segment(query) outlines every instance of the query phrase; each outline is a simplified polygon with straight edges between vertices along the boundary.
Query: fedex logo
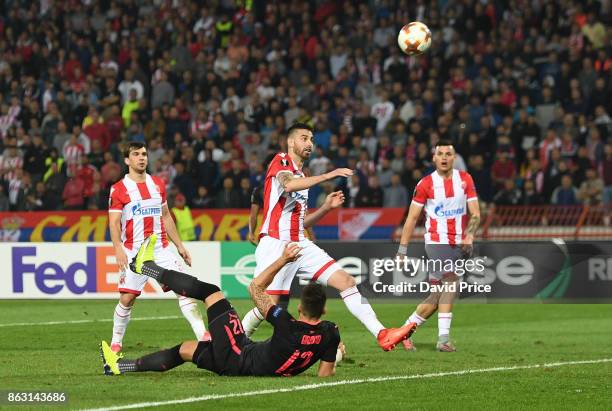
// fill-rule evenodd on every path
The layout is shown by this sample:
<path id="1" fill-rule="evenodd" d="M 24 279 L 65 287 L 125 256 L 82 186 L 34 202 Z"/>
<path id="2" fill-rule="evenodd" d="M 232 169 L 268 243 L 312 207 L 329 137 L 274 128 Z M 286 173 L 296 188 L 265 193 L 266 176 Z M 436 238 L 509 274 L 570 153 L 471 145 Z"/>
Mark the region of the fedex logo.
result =
<path id="1" fill-rule="evenodd" d="M 88 246 L 85 250 L 85 260 L 61 264 L 49 258 L 49 253 L 38 254 L 38 249 L 34 245 L 25 247 L 13 247 L 11 251 L 12 271 L 12 283 L 13 293 L 26 293 L 32 291 L 32 281 L 39 292 L 51 295 L 66 291 L 73 294 L 78 294 L 108 292 L 117 292 L 117 283 L 110 280 L 118 277 L 119 268 L 114 261 L 114 251 L 112 247 Z"/>

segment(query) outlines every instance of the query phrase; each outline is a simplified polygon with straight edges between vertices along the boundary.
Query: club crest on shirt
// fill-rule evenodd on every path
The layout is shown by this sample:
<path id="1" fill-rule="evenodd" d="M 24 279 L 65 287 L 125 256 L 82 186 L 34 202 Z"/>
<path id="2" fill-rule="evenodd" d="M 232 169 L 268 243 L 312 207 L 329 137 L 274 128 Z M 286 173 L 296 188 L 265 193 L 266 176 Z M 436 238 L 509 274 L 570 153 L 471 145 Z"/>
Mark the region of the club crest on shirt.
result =
<path id="1" fill-rule="evenodd" d="M 462 190 L 465 190 L 467 186 L 466 182 L 462 180 L 461 182 L 461 186 Z"/>
<path id="2" fill-rule="evenodd" d="M 285 167 L 287 167 L 289 164 L 287 159 L 282 158 L 280 161 L 282 166 Z"/>

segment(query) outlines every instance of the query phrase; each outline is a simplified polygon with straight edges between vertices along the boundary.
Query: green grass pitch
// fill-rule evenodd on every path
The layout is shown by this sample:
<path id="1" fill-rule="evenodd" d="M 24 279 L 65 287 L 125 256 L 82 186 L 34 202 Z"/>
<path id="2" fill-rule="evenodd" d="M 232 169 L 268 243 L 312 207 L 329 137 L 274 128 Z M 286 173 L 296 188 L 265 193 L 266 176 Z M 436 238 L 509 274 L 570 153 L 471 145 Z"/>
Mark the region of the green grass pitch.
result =
<path id="1" fill-rule="evenodd" d="M 219 377 L 188 364 L 166 373 L 147 373 L 113 377 L 104 377 L 98 351 L 99 340 L 110 339 L 115 301 L 71 300 L 73 301 L 0 301 L 0 390 L 18 390 L 66 391 L 69 397 L 67 405 L 43 407 L 50 409 L 68 409 L 104 408 L 147 402 L 165 401 L 210 395 L 234 394 L 269 389 L 273 390 L 318 383 L 392 376 L 426 374 L 489 368 L 612 358 L 612 305 L 459 304 L 454 311 L 452 336 L 459 350 L 455 353 L 440 353 L 433 351 L 438 329 L 435 317 L 416 332 L 414 339 L 418 352 L 407 353 L 400 347 L 389 353 L 382 352 L 366 329 L 348 312 L 340 300 L 329 300 L 326 318 L 338 324 L 348 352 L 348 361 L 340 364 L 335 377 L 327 379 L 315 378 L 316 365 L 304 375 L 292 378 Z M 388 410 L 399 409 L 612 409 L 612 361 L 530 369 L 500 370 L 489 372 L 328 386 L 291 392 L 263 394 L 159 406 L 151 409 L 177 410 L 210 409 L 383 409 Z M 187 322 L 182 318 L 176 301 L 144 301 L 137 301 L 132 317 L 176 316 L 180 318 L 131 322 L 124 343 L 124 351 L 129 358 L 174 345 L 193 336 Z M 399 325 L 414 308 L 414 303 L 399 304 L 373 303 L 374 308 L 385 325 Z M 6 324 L 82 320 L 87 322 L 70 324 L 4 326 Z M 249 301 L 237 300 L 235 306 L 241 315 L 251 306 Z M 1 409 L 41 409 L 40 405 L 10 406 L 0 404 Z M 271 328 L 264 325 L 255 336 L 263 339 L 269 335 Z M 290 308 L 295 312 L 295 301 Z"/>

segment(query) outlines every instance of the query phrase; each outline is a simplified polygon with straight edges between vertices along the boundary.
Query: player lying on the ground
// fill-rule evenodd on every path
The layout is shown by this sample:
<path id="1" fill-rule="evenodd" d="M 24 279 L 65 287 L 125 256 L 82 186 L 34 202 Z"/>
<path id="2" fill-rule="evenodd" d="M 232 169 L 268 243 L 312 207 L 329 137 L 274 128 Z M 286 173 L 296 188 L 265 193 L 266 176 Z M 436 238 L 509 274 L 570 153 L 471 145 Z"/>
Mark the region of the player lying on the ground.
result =
<path id="1" fill-rule="evenodd" d="M 166 371 L 189 361 L 202 368 L 224 375 L 289 376 L 300 374 L 320 360 L 318 375 L 322 377 L 334 375 L 337 350 L 341 343 L 338 328 L 334 323 L 320 320 L 325 311 L 326 296 L 321 286 L 313 283 L 303 289 L 298 309 L 299 315 L 297 320 L 281 307 L 275 305 L 265 290 L 282 267 L 298 258 L 301 250 L 296 243 L 286 246 L 281 256 L 250 284 L 249 291 L 254 302 L 274 328 L 273 336 L 265 342 L 252 342 L 245 335 L 240 318 L 218 287 L 183 273 L 164 269 L 152 261 L 156 235 L 146 240 L 131 265 L 134 272 L 149 276 L 169 287 L 179 295 L 187 295 L 204 301 L 208 309 L 209 329 L 213 340 L 207 342 L 187 341 L 169 349 L 156 352 L 134 360 L 123 359 L 121 354 L 115 354 L 103 340 L 101 348 L 105 374 L 110 375 L 129 372 Z"/>

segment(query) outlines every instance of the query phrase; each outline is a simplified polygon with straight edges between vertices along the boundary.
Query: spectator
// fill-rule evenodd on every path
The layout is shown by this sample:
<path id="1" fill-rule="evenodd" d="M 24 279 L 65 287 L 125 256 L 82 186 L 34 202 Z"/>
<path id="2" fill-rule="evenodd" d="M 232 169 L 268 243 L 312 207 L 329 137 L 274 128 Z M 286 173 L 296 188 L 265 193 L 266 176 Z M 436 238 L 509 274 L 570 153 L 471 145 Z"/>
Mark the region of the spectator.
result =
<path id="1" fill-rule="evenodd" d="M 200 185 L 197 190 L 196 196 L 192 199 L 193 209 L 200 209 L 213 208 L 214 204 L 214 199 L 210 196 L 207 186 Z"/>
<path id="2" fill-rule="evenodd" d="M 315 149 L 315 154 L 311 160 L 308 163 L 309 168 L 311 171 L 312 176 L 318 176 L 324 174 L 326 171 L 328 166 L 331 162 L 329 158 L 325 154 L 322 147 L 318 146 Z"/>
<path id="3" fill-rule="evenodd" d="M 498 157 L 496 161 L 492 164 L 491 171 L 492 181 L 495 187 L 499 189 L 505 186 L 505 181 L 509 179 L 514 179 L 516 176 L 516 168 L 513 162 L 509 160 L 507 152 L 503 151 L 503 152 L 498 153 Z"/>
<path id="4" fill-rule="evenodd" d="M 23 168 L 24 162 L 23 158 L 16 146 L 17 143 L 15 139 L 11 138 L 6 140 L 6 144 L 2 156 L 0 156 L 0 174 L 5 181 L 10 181 L 16 179 L 17 171 Z"/>
<path id="5" fill-rule="evenodd" d="M 81 162 L 81 158 L 85 156 L 85 151 L 82 145 L 78 143 L 77 139 L 77 135 L 73 134 L 70 139 L 65 145 L 62 152 L 62 156 L 65 161 L 67 174 L 70 177 L 75 175 L 78 168 Z"/>
<path id="6" fill-rule="evenodd" d="M 356 207 L 382 207 L 384 194 L 379 184 L 378 177 L 374 176 L 369 176 L 367 186 L 363 187 L 360 187 L 356 197 L 355 204 Z"/>
<path id="7" fill-rule="evenodd" d="M 92 145 L 94 141 L 98 141 L 100 143 L 102 150 L 106 151 L 109 149 L 112 142 L 112 138 L 103 118 L 100 117 L 98 112 L 96 109 L 92 109 L 89 114 L 90 118 L 89 124 L 84 127 L 83 132 L 87 135 Z"/>
<path id="8" fill-rule="evenodd" d="M 27 211 L 42 211 L 51 209 L 50 199 L 48 197 L 44 183 L 40 181 L 36 183 L 34 190 L 30 190 L 26 195 L 25 201 L 25 205 L 24 209 Z"/>
<path id="9" fill-rule="evenodd" d="M 578 198 L 583 204 L 588 205 L 597 205 L 601 204 L 603 196 L 604 182 L 601 178 L 597 176 L 597 171 L 592 168 L 587 170 L 586 175 L 586 180 L 582 182 L 578 191 Z"/>
<path id="10" fill-rule="evenodd" d="M 171 210 L 174 218 L 179 236 L 182 241 L 194 241 L 196 238 L 194 220 L 190 208 L 186 204 L 186 196 L 179 194 L 175 197 L 174 204 Z"/>
<path id="11" fill-rule="evenodd" d="M 62 197 L 64 204 L 64 208 L 67 210 L 75 210 L 84 209 L 85 199 L 83 195 L 83 191 L 85 187 L 83 180 L 78 177 L 74 176 L 69 178 L 65 185 L 63 190 Z"/>
<path id="12" fill-rule="evenodd" d="M 252 192 L 250 183 L 250 179 L 247 177 L 243 177 L 240 181 L 240 188 L 238 191 L 238 208 L 246 208 L 250 209 L 251 205 L 251 192 Z"/>
<path id="13" fill-rule="evenodd" d="M 522 199 L 521 204 L 529 206 L 535 206 L 544 204 L 544 200 L 542 196 L 537 192 L 535 184 L 533 180 L 525 180 L 523 187 Z"/>
<path id="14" fill-rule="evenodd" d="M 104 152 L 104 164 L 101 168 L 102 186 L 108 188 L 113 184 L 118 181 L 121 177 L 121 167 L 113 158 L 112 154 L 109 152 Z"/>
<path id="15" fill-rule="evenodd" d="M 489 203 L 493 198 L 492 191 L 492 186 L 491 173 L 484 166 L 484 160 L 482 155 L 474 155 L 469 158 L 469 162 L 470 164 L 468 170 L 472 177 L 475 185 L 476 190 L 481 200 Z"/>
<path id="16" fill-rule="evenodd" d="M 0 212 L 6 212 L 10 210 L 10 204 L 8 196 L 6 194 L 5 190 L 5 186 L 2 184 L 0 184 Z"/>
<path id="17" fill-rule="evenodd" d="M 242 179 L 249 178 L 248 172 L 243 167 L 242 161 L 237 159 L 231 160 L 231 170 L 224 174 L 223 178 L 233 178 L 233 187 L 240 187 Z"/>
<path id="18" fill-rule="evenodd" d="M 101 170 L 101 168 L 104 164 L 104 152 L 102 149 L 101 144 L 99 140 L 94 140 L 92 143 L 92 149 L 87 156 L 90 164 L 97 170 Z"/>
<path id="19" fill-rule="evenodd" d="M 395 108 L 394 104 L 389 100 L 387 91 L 379 91 L 379 101 L 373 105 L 371 111 L 371 115 L 375 118 L 377 122 L 376 129 L 377 133 L 382 133 L 391 119 Z"/>
<path id="20" fill-rule="evenodd" d="M 140 102 L 137 97 L 137 89 L 130 89 L 127 99 L 123 105 L 121 117 L 125 126 L 128 127 L 131 125 L 132 119 L 132 114 L 138 110 L 140 106 Z"/>
<path id="21" fill-rule="evenodd" d="M 384 196 L 383 205 L 384 207 L 405 208 L 408 203 L 408 193 L 405 187 L 401 183 L 401 176 L 398 174 L 394 174 L 391 178 L 391 186 L 384 188 Z"/>
<path id="22" fill-rule="evenodd" d="M 175 162 L 174 167 L 176 174 L 173 180 L 173 184 L 177 187 L 180 193 L 183 193 L 187 203 L 190 203 L 195 193 L 195 183 L 190 175 L 186 173 L 185 166 L 184 162 Z"/>
<path id="23" fill-rule="evenodd" d="M 380 161 L 377 171 L 377 176 L 379 180 L 381 186 L 383 190 L 392 185 L 392 177 L 395 173 L 391 168 L 391 164 L 389 159 L 385 158 Z M 404 171 L 403 163 L 404 163 L 402 158 L 402 164 L 401 171 Z"/>
<path id="24" fill-rule="evenodd" d="M 166 104 L 173 104 L 175 95 L 175 90 L 173 85 L 168 81 L 168 77 L 165 71 L 161 71 L 160 78 L 159 82 L 154 85 L 152 90 L 151 105 L 152 108 L 159 108 Z M 133 98 L 137 100 L 137 95 L 134 91 Z M 123 118 L 125 119 L 125 115 Z"/>
<path id="25" fill-rule="evenodd" d="M 121 95 L 121 102 L 124 103 L 130 99 L 130 94 L 131 90 L 136 90 L 135 96 L 138 101 L 144 97 L 144 86 L 139 80 L 135 78 L 132 69 L 126 69 L 124 73 L 124 79 L 119 83 L 118 90 Z"/>
<path id="26" fill-rule="evenodd" d="M 563 175 L 561 179 L 561 185 L 556 188 L 553 192 L 551 199 L 551 203 L 555 205 L 575 205 L 579 204 L 578 197 L 578 192 L 573 185 L 571 176 L 567 175 Z"/>
<path id="27" fill-rule="evenodd" d="M 60 121 L 58 124 L 58 128 L 57 133 L 53 136 L 52 147 L 56 148 L 58 152 L 62 152 L 65 145 L 70 139 L 71 135 L 67 130 L 67 125 L 65 121 Z"/>
<path id="28" fill-rule="evenodd" d="M 238 208 L 239 204 L 239 196 L 237 192 L 234 187 L 234 179 L 230 177 L 225 177 L 223 180 L 223 186 L 221 191 L 217 195 L 215 200 L 215 204 L 216 208 L 220 209 L 233 208 Z"/>
<path id="29" fill-rule="evenodd" d="M 496 205 L 504 206 L 519 205 L 522 200 L 522 194 L 520 190 L 516 188 L 515 183 L 513 179 L 506 179 L 503 184 L 503 189 L 497 192 L 493 199 L 493 203 Z"/>

